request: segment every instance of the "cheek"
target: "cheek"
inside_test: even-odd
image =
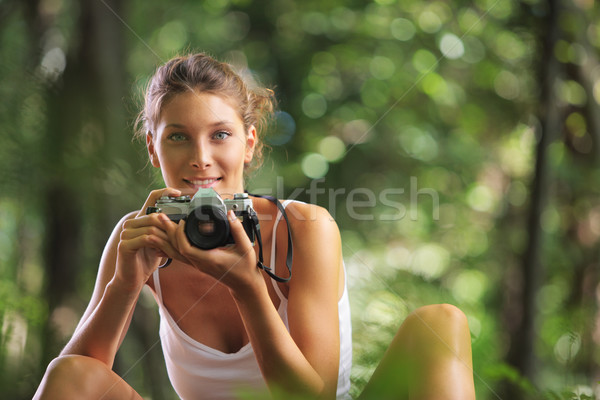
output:
[[[177,151],[174,151],[174,149],[163,148],[159,148],[157,153],[162,169],[169,169],[177,166],[181,164],[185,159],[184,155]]]
[[[243,145],[238,143],[234,146],[228,146],[225,148],[220,149],[218,153],[221,159],[225,163],[229,165],[233,165],[237,166],[237,164],[243,164],[246,151]]]

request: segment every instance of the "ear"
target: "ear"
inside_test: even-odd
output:
[[[257,143],[257,133],[256,129],[252,124],[248,130],[246,138],[246,151],[244,161],[245,165],[251,162],[254,154],[254,150]]]
[[[159,168],[160,168],[160,164],[158,158],[154,144],[154,139],[152,134],[149,130],[146,134],[146,143],[149,156],[151,162],[154,167]]]

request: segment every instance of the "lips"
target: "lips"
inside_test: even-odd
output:
[[[193,178],[189,179],[183,179],[187,184],[195,189],[204,188],[209,188],[213,187],[216,183],[222,179],[222,178]]]

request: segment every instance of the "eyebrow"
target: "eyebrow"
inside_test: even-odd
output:
[[[170,123],[165,126],[165,130],[167,128],[179,128],[177,129],[185,128],[185,126],[181,124],[174,123]]]
[[[225,125],[229,126],[234,124],[233,123],[232,121],[224,120],[220,120],[222,121],[218,121],[208,124],[209,127],[216,127]],[[165,128],[170,128],[185,129],[186,127],[185,125],[177,123],[170,123],[165,126]]]

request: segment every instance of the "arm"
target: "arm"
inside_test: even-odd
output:
[[[128,220],[135,217],[136,212],[126,216],[116,225],[108,241],[103,253],[92,297],[71,339],[62,351],[61,355],[77,354],[84,355],[99,359],[111,367],[118,347],[123,339],[130,323],[139,292],[120,290],[118,281],[113,280],[116,268],[117,250],[123,225]]]
[[[337,384],[339,356],[338,285],[341,262],[341,243],[337,226],[327,211],[312,205],[290,204],[288,212],[292,226],[294,251],[293,276],[289,283],[288,306],[289,335],[283,325],[283,331],[274,325],[264,323],[256,315],[268,315],[265,304],[262,308],[251,300],[259,297],[247,296],[237,303],[257,356],[264,361],[259,364],[268,383],[272,382],[295,394],[303,385],[308,393],[319,394],[321,398],[334,398]],[[279,315],[275,312],[276,318],[281,322]],[[264,339],[272,336],[272,341]],[[275,310],[271,303],[271,310]]]
[[[145,216],[141,211],[127,215],[117,224],[108,241],[102,256],[95,286],[90,302],[72,337],[63,350],[60,355],[78,354],[95,358],[112,367],[115,355],[128,329],[135,306],[142,288],[154,269],[159,265],[160,257],[165,254],[174,254],[172,247],[168,243],[168,238],[162,227],[171,222],[163,215],[155,215]],[[151,192],[146,204],[152,203],[164,191]]]
[[[339,234],[336,224],[325,210],[311,205],[292,204],[295,210],[289,213],[294,242],[293,277],[289,284],[288,307],[288,317],[290,328],[288,332],[270,298],[262,272],[256,266],[256,255],[237,218],[230,221],[235,243],[232,247],[204,252],[192,248],[186,242],[180,225],[176,235],[177,249],[194,265],[213,276],[229,287],[237,305],[265,381],[271,389],[280,390],[313,398],[335,398],[339,358],[338,295],[338,284],[341,261],[341,248]]]

